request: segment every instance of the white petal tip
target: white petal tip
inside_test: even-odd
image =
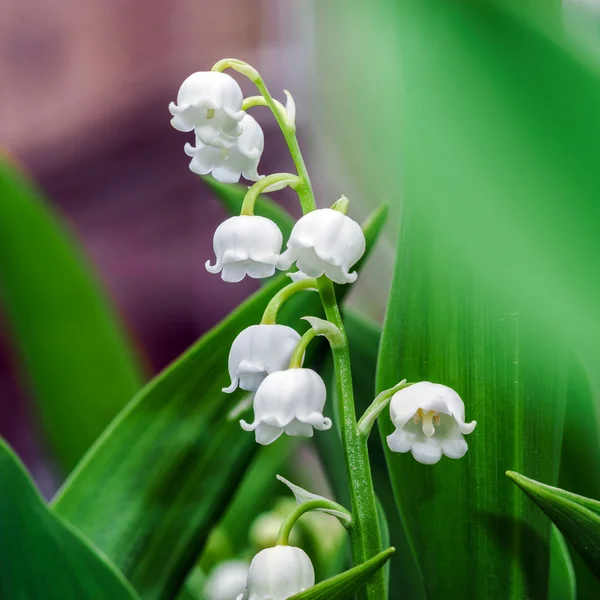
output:
[[[255,425],[254,423],[252,424],[247,423],[244,419],[240,420],[240,426],[241,426],[243,430],[250,432],[250,431],[254,431],[258,425],[258,424]]]
[[[221,266],[217,261],[214,265],[210,265],[210,260],[206,260],[205,267],[207,271],[213,274],[216,274],[220,272],[222,267]]]

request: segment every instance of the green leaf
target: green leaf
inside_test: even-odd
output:
[[[547,325],[475,276],[433,233],[430,219],[420,219],[411,197],[407,197],[401,228],[398,255],[380,349],[378,372],[378,392],[391,387],[401,380],[438,382],[456,389],[465,402],[467,420],[478,420],[477,428],[467,439],[470,451],[458,461],[444,457],[437,465],[421,465],[408,454],[386,453],[391,480],[399,510],[425,582],[429,599],[446,598],[448,588],[461,598],[547,598],[550,526],[502,480],[501,473],[516,465],[549,480],[557,481],[566,389],[566,354]],[[394,430],[387,411],[378,420],[383,439]],[[453,561],[440,561],[440,557],[453,555]],[[465,549],[457,554],[456,547]]]
[[[0,571],[0,597],[7,600],[29,599],[60,600],[82,599],[91,600],[133,600],[138,597],[125,579],[106,558],[100,555],[79,532],[49,510],[19,460],[2,439],[0,439]]]
[[[201,179],[210,187],[224,206],[228,213],[232,215],[239,215],[248,188],[238,184],[225,184],[218,182],[211,177],[206,176]],[[255,207],[255,215],[262,216],[268,218],[277,224],[283,234],[284,242],[288,239],[294,224],[295,220],[288,212],[275,202],[265,195],[261,195],[257,200]]]
[[[69,479],[56,500],[55,510],[79,528],[122,570],[145,600],[166,599],[175,595],[204,546],[208,535],[224,511],[257,447],[253,436],[242,431],[237,421],[227,421],[226,416],[240,398],[223,394],[220,389],[228,384],[227,359],[231,343],[241,330],[259,321],[269,299],[290,280],[282,274],[263,287],[208,333],[142,390],[105,432]],[[306,292],[293,297],[280,312],[279,322],[298,327],[302,316],[320,313],[320,301],[316,293]],[[382,212],[366,226],[365,235],[369,249],[382,225]]]
[[[111,420],[141,386],[140,371],[122,327],[76,242],[47,204],[39,190],[20,172],[0,159],[0,288],[16,343],[22,356],[27,375],[32,385],[40,419],[47,437],[61,464],[67,471],[71,469]]]
[[[371,576],[383,566],[394,552],[394,548],[389,548],[371,559],[343,573],[322,582],[309,589],[304,592],[292,596],[289,600],[350,600],[354,595],[367,580]]]
[[[600,502],[544,484],[509,470],[506,474],[532,499],[556,526],[577,551],[596,576],[600,580]]]
[[[577,600],[577,587],[576,576],[566,541],[556,526],[552,526],[551,533],[551,545],[550,552],[551,556],[549,572],[549,583],[548,600]]]

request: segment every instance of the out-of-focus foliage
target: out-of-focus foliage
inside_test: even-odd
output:
[[[32,385],[38,409],[37,413],[45,433],[62,467],[69,472],[112,419],[141,386],[140,370],[124,331],[95,276],[83,256],[81,249],[48,205],[42,194],[26,176],[4,159],[0,159],[0,290],[28,381]]]
[[[344,97],[344,103],[322,101],[320,112],[336,134],[336,144],[348,174],[353,174],[367,202],[383,197],[403,199],[392,204],[392,214],[400,219],[402,202],[410,209],[410,224],[402,223],[405,265],[396,267],[398,297],[391,302],[390,309],[404,315],[413,333],[384,348],[396,353],[397,377],[442,377],[446,368],[470,379],[489,353],[499,350],[508,339],[498,340],[508,323],[493,318],[493,310],[482,324],[481,345],[470,347],[474,361],[449,364],[458,356],[443,353],[448,340],[437,336],[459,320],[465,340],[470,334],[463,316],[480,309],[518,311],[519,326],[531,329],[530,315],[534,315],[540,339],[546,339],[545,353],[572,351],[582,367],[570,382],[569,393],[562,470],[579,490],[598,485],[598,478],[589,475],[599,471],[598,412],[600,348],[600,279],[597,275],[600,253],[598,198],[600,194],[600,79],[597,61],[584,51],[572,22],[564,23],[559,3],[403,1],[351,5],[335,1],[319,3],[317,20],[322,99]],[[480,420],[467,459],[480,474],[480,439],[503,429],[488,410],[478,415],[478,396],[451,378],[443,382],[458,385],[472,417]],[[534,396],[527,396],[547,423],[562,410],[556,403],[558,389],[543,398],[544,386],[539,381]],[[422,354],[423,368],[411,376],[399,363],[400,356],[419,355],[418,344],[430,344]],[[405,304],[427,277],[429,300],[408,310]],[[437,255],[435,273],[424,272],[422,260],[433,259],[427,246]],[[551,438],[542,441],[550,446],[546,460],[559,459]],[[447,500],[432,482],[430,489],[441,507]],[[599,591],[578,586],[581,597],[597,597]],[[514,448],[525,457],[543,448]],[[481,384],[500,384],[500,369],[494,377]],[[422,478],[436,482],[436,467]],[[397,484],[409,489],[409,473]],[[415,316],[428,326],[425,330],[414,325]],[[494,459],[486,455],[487,468],[494,469]],[[513,423],[516,432],[520,407],[516,408]],[[438,539],[420,530],[430,544]],[[436,303],[448,309],[431,313]],[[415,526],[411,515],[403,514],[406,522]],[[510,363],[508,352],[498,365]],[[547,363],[542,366],[556,375],[554,367]],[[543,480],[555,482],[555,463],[552,476]],[[501,394],[499,405],[511,395]],[[521,503],[511,491],[505,495]],[[445,466],[453,472],[464,467]],[[475,559],[478,547],[469,550]]]
[[[98,553],[74,528],[49,510],[22,465],[4,441],[0,440],[0,598],[31,600],[39,598],[46,600],[62,600],[79,598],[93,600],[134,600],[138,597],[122,576],[107,559]]]

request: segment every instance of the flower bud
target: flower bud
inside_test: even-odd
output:
[[[288,269],[294,261],[300,271],[311,278],[325,275],[334,282],[341,284],[354,282],[358,276],[356,272],[350,273],[349,269],[363,256],[366,247],[365,238],[360,225],[339,211],[331,209],[319,209],[306,214],[295,224],[287,244],[287,249],[281,256],[279,268]]]
[[[285,600],[313,586],[315,582],[315,575],[313,566],[309,557],[302,549],[291,546],[277,546],[260,551],[253,559],[248,573],[246,593],[238,596],[237,600]]]
[[[216,261],[214,265],[210,265],[210,261],[206,261],[206,269],[212,273],[218,273],[222,271],[222,279],[227,282],[239,282],[247,275],[253,278],[265,278],[274,274],[275,268],[279,261],[281,248],[283,240],[282,233],[274,222],[264,217],[243,215],[232,217],[221,223],[214,234],[213,245],[216,256]]]
[[[203,592],[205,600],[232,600],[245,591],[249,566],[245,561],[239,561],[238,560],[225,562],[217,566],[211,573],[204,586]]]
[[[180,87],[177,98],[177,104],[170,102],[169,110],[173,116],[171,123],[175,129],[186,132],[194,130],[200,141],[204,144],[221,148],[232,148],[235,144],[236,138],[241,132],[240,122],[246,113],[242,110],[243,95],[241,89],[235,80],[229,75],[218,72],[197,72],[188,77]]]
[[[253,403],[255,419],[251,425],[243,420],[239,422],[245,431],[255,431],[257,444],[267,445],[279,438],[284,432],[291,436],[313,437],[313,429],[326,430],[331,427],[332,421],[322,415],[326,400],[326,387],[321,377],[314,370],[302,368],[295,368],[276,372],[267,376],[256,392]]]
[[[213,177],[218,181],[224,183],[237,183],[242,175],[247,179],[253,181],[260,179],[257,170],[258,164],[264,148],[264,135],[260,126],[252,116],[246,114],[240,124],[242,131],[235,141],[235,145],[229,149],[225,149],[203,144],[198,136],[195,147],[188,143],[184,148],[186,154],[192,158],[189,166],[190,170],[200,175],[206,175],[212,172]]]
[[[262,324],[251,326],[245,329],[235,338],[230,351],[228,365],[229,374],[231,378],[231,386],[222,390],[227,393],[233,392],[238,386],[243,390],[255,392],[268,374],[287,369],[293,352],[301,336],[293,329],[285,325],[273,324]]]
[[[442,454],[450,458],[458,459],[466,454],[468,447],[463,435],[471,433],[477,422],[465,423],[464,419],[465,415],[464,404],[459,395],[452,389],[444,385],[427,382],[419,382],[397,392],[392,398],[390,405],[390,417],[397,430],[387,437],[388,447],[394,452],[404,453],[410,451],[416,460],[424,464],[436,464],[441,458]]]

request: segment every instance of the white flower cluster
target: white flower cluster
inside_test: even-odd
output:
[[[331,420],[322,415],[326,400],[326,389],[322,378],[315,371],[305,368],[288,368],[293,351],[300,340],[299,334],[292,328],[277,324],[262,324],[252,326],[242,331],[233,342],[229,357],[229,370],[231,385],[223,390],[231,394],[237,387],[254,393],[254,422],[250,424],[242,419],[241,426],[245,431],[254,431],[257,443],[268,446],[284,433],[291,436],[313,437],[313,429],[326,430],[332,426]]]
[[[172,115],[171,125],[176,129],[185,132],[194,131],[196,138],[195,145],[185,144],[185,153],[191,158],[190,170],[201,175],[212,174],[215,179],[224,183],[233,183],[238,181],[242,175],[248,180],[257,181],[260,177],[257,170],[264,146],[264,136],[260,125],[242,109],[243,95],[240,87],[234,79],[226,74],[218,72],[197,72],[188,77],[180,87],[176,103],[172,102],[168,107]]]
[[[276,269],[287,270],[295,263],[301,271],[311,277],[317,277],[324,274],[334,282],[342,284],[355,281],[358,274],[349,271],[365,252],[365,238],[359,225],[341,212],[330,209],[320,209],[307,214],[298,221],[292,231],[286,250],[282,254],[283,236],[277,225],[269,219],[253,215],[242,215],[228,219],[217,228],[213,242],[216,259],[214,264],[206,263],[207,270],[212,273],[220,273],[223,281],[235,283],[247,276],[257,279],[273,276]],[[211,173],[216,180],[226,183],[238,182],[241,176],[252,181],[259,180],[258,165],[264,146],[264,136],[260,125],[242,109],[243,95],[238,83],[229,75],[213,71],[195,73],[184,81],[180,88],[176,103],[170,103],[169,110],[173,116],[171,123],[175,129],[186,132],[195,131],[196,145],[185,144],[185,153],[191,157],[190,170],[202,175]],[[289,96],[288,106],[293,107],[293,102]]]

